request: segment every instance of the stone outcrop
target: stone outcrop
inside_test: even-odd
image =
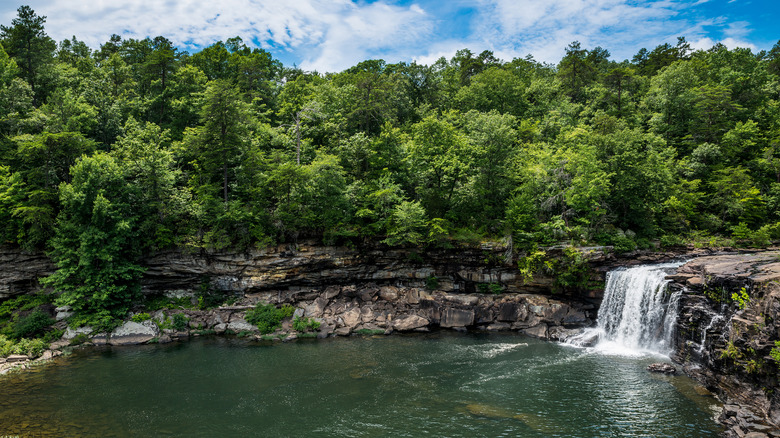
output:
[[[595,323],[595,309],[592,304],[561,300],[537,295],[508,293],[499,295],[471,294],[454,295],[447,292],[368,284],[361,286],[331,286],[323,288],[289,291],[269,291],[246,295],[235,304],[211,310],[176,310],[188,318],[189,331],[175,333],[171,330],[158,330],[170,316],[157,311],[150,320],[139,323],[128,321],[109,334],[95,334],[87,327],[76,330],[68,329],[63,337],[68,340],[76,339],[80,334],[89,337],[92,344],[124,345],[151,342],[164,342],[172,338],[208,333],[254,333],[257,338],[262,338],[256,327],[246,322],[245,315],[256,303],[287,304],[296,307],[296,316],[311,318],[321,323],[317,337],[346,336],[353,334],[427,331],[440,328],[461,330],[518,331],[537,338],[562,340]],[[280,339],[286,338],[292,330],[289,319],[273,336]]]
[[[494,283],[511,292],[540,293],[550,292],[551,279],[541,278],[526,284],[520,276],[515,261],[507,248],[497,244],[486,244],[479,248],[437,249],[426,251],[377,247],[355,248],[303,244],[285,245],[240,253],[214,252],[189,253],[181,251],[162,252],[145,260],[146,271],[143,281],[143,290],[147,293],[176,290],[196,290],[206,281],[210,287],[239,294],[247,294],[287,288],[312,288],[333,285],[358,285],[366,283],[421,288],[433,281],[437,290],[459,293],[475,293],[478,285]]]
[[[654,373],[670,374],[671,375],[676,374],[677,371],[673,364],[665,363],[654,363],[647,366],[647,370]]]
[[[333,285],[339,286],[372,283],[382,286],[386,285],[423,288],[433,283],[435,289],[457,294],[481,292],[488,286],[507,292],[533,294],[551,294],[555,279],[541,272],[529,280],[522,278],[517,267],[518,254],[513,252],[511,246],[497,242],[488,242],[475,247],[416,249],[369,245],[358,247],[316,245],[313,241],[238,252],[169,250],[150,255],[141,261],[146,271],[142,280],[142,290],[148,294],[188,294],[204,286],[238,295],[289,288],[309,288]],[[5,246],[0,248],[0,299],[37,291],[40,287],[38,279],[55,271],[54,264],[43,254]],[[614,254],[609,247],[578,248],[591,265],[594,283],[604,279],[605,273],[617,266],[664,261],[675,257],[706,254],[708,250],[686,249],[663,252],[641,251],[619,255]],[[584,297],[599,300],[602,291],[597,287],[585,293]],[[555,257],[563,253],[564,247],[544,248],[550,256]]]
[[[160,329],[151,321],[145,321],[141,323],[131,321],[127,321],[122,325],[113,330],[108,337],[107,343],[111,345],[133,345],[148,342],[160,336]]]
[[[683,365],[683,370],[718,395],[726,405],[719,419],[727,428],[726,437],[760,436],[780,436],[780,388],[778,384],[778,361],[771,355],[776,341],[780,340],[780,274],[780,251],[761,252],[700,257],[682,266],[670,277],[674,282],[671,286],[683,290],[679,305],[675,360]]]
[[[55,267],[49,258],[42,253],[38,252],[29,252],[6,246],[0,246],[0,300],[17,295],[31,292],[37,290],[40,286],[38,282],[39,278],[49,275],[54,272]]]

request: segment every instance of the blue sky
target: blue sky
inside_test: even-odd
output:
[[[578,39],[586,49],[599,46],[609,50],[615,60],[630,59],[642,46],[650,49],[664,42],[675,43],[678,36],[685,36],[694,48],[706,49],[719,42],[731,47],[747,47],[754,50],[769,49],[780,39],[780,0],[516,0],[207,0],[30,0],[23,4],[4,0],[0,3],[0,22],[9,25],[19,5],[28,4],[40,15],[47,15],[46,31],[57,41],[74,36],[96,48],[114,33],[127,37],[165,36],[183,49],[193,52],[214,42],[239,35],[246,43],[264,48],[287,65],[295,64],[307,70],[340,71],[368,58],[382,58],[389,62],[408,61],[430,63],[442,56],[449,58],[459,49],[468,48],[475,52],[491,50],[501,59],[507,60],[532,54],[537,60],[554,63],[560,60],[568,43]]]

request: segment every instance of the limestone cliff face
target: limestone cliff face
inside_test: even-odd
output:
[[[206,280],[215,288],[238,293],[249,293],[288,288],[370,283],[415,287],[425,287],[427,282],[436,282],[437,288],[443,291],[465,293],[476,292],[481,284],[498,284],[505,290],[515,292],[548,293],[553,279],[541,277],[525,285],[511,256],[502,246],[487,245],[476,249],[443,249],[420,252],[408,249],[366,248],[359,249],[353,248],[300,244],[273,247],[241,253],[227,252],[190,253],[175,251],[160,253],[145,260],[146,271],[143,281],[144,292],[151,292],[178,289],[193,290]]]
[[[673,278],[675,287],[684,289],[680,301],[675,360],[683,364],[686,372],[720,396],[726,404],[720,420],[729,427],[725,436],[734,437],[750,432],[761,434],[780,430],[780,387],[778,383],[778,363],[769,355],[780,338],[780,252],[770,251],[757,253],[726,255],[698,258],[681,267]],[[742,298],[742,288],[750,299]],[[731,299],[734,293],[740,295],[738,300]]]
[[[473,293],[501,289],[504,293],[551,294],[555,280],[548,274],[540,273],[528,282],[518,272],[517,255],[504,245],[497,243],[486,243],[479,247],[423,250],[367,246],[358,248],[309,244],[284,245],[242,252],[230,251],[219,252],[211,251],[190,252],[182,250],[165,251],[146,257],[142,262],[146,270],[142,280],[143,292],[160,293],[175,290],[193,291],[207,283],[211,287],[240,294],[270,290],[370,283],[403,287],[425,287],[435,276],[436,290],[455,293]],[[20,294],[35,292],[39,287],[38,278],[52,273],[55,267],[43,253],[27,253],[16,248],[0,247],[0,299]],[[661,261],[680,256],[681,252],[638,252],[616,256],[608,247],[580,248],[591,266],[594,284],[603,279],[607,271],[617,266]],[[603,291],[596,287],[577,298],[600,300]],[[547,248],[548,254],[553,257],[559,256],[563,248]]]
[[[38,279],[54,272],[55,267],[49,258],[42,253],[38,252],[28,252],[15,248],[4,246],[0,246],[0,300],[12,297],[21,294],[29,293],[39,289]]]

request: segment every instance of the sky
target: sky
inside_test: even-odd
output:
[[[610,52],[613,60],[631,59],[640,48],[651,48],[663,43],[675,44],[678,36],[685,36],[695,49],[706,49],[719,42],[731,48],[746,47],[755,50],[769,50],[780,38],[780,0],[416,0],[29,0],[24,3],[0,0],[0,23],[10,25],[18,7],[26,3],[39,15],[47,16],[46,31],[56,42],[73,36],[96,49],[114,33],[126,38],[167,37],[179,48],[193,53],[218,41],[239,35],[248,46],[264,48],[286,65],[324,72],[340,71],[367,59],[383,59],[390,63],[403,61],[429,64],[443,56],[449,59],[460,49],[467,48],[477,53],[488,49],[505,61],[531,54],[538,61],[557,63],[564,54],[567,45],[576,40],[585,48],[602,47]]]

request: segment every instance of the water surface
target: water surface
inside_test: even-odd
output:
[[[204,338],[178,344],[82,350],[31,372],[0,376],[0,435],[39,436],[247,436],[442,437],[506,436],[513,437],[716,437],[720,430],[713,418],[716,400],[700,394],[695,385],[686,377],[666,377],[647,373],[645,366],[659,357],[619,357],[536,340],[514,334],[458,334],[439,332],[431,334],[303,340],[288,344],[272,344],[222,338]]]

